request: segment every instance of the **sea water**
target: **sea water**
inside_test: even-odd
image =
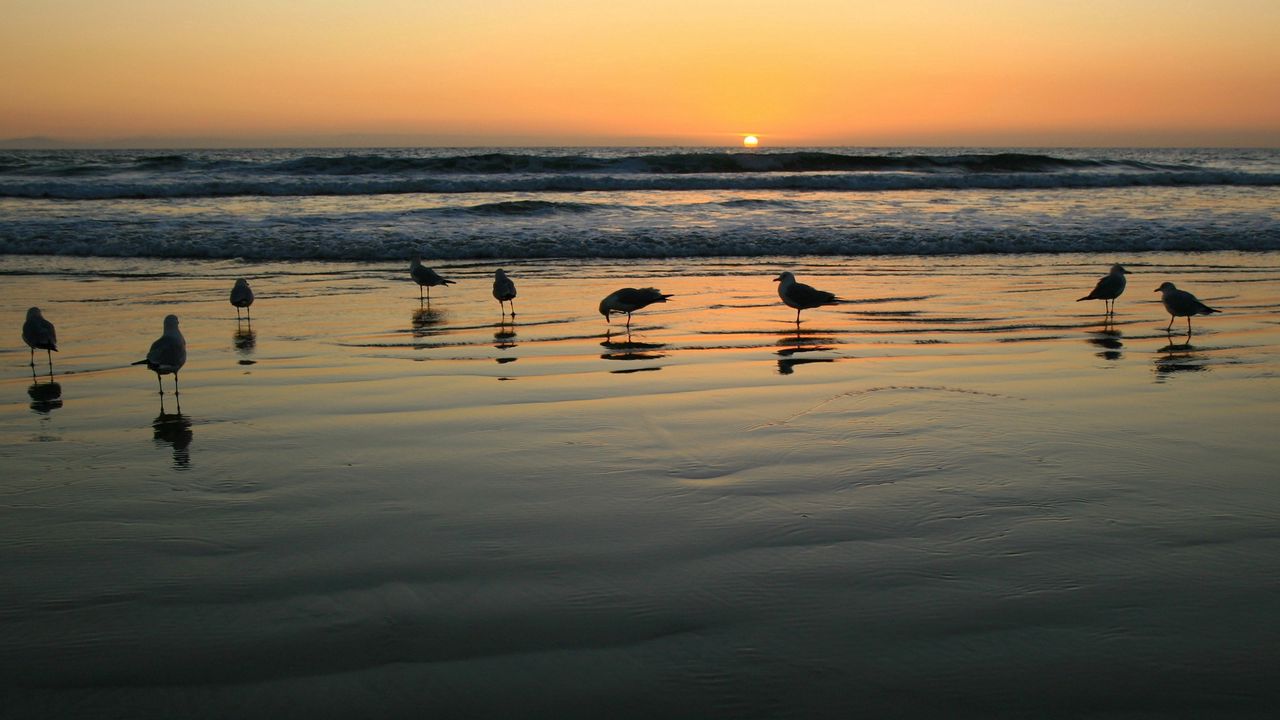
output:
[[[1280,250],[1280,151],[1259,149],[883,149],[847,148],[748,150],[645,148],[541,148],[535,149],[238,150],[153,152],[107,151],[11,151],[0,154],[0,253],[160,257],[367,260],[403,259],[414,253],[436,259],[573,257],[586,258],[1067,252],[1130,253],[1151,250]]]
[[[1267,718],[1277,706],[1277,452],[1280,280],[1274,152],[1264,151],[919,151],[723,152],[654,150],[6,153],[0,178],[0,289],[11,334],[0,361],[0,717],[560,717]],[[171,312],[179,315],[189,346],[180,399],[137,361]],[[596,314],[598,298],[625,284],[656,285],[674,298],[636,314],[630,332]],[[770,281],[783,268],[848,302],[795,315]],[[23,311],[38,304],[60,332],[51,371],[18,340]],[[1169,280],[1222,312],[1171,325],[1154,288]],[[1081,298],[1116,260],[1134,272],[1113,316]],[[422,303],[404,258],[415,251],[456,282]],[[517,317],[502,313],[488,290],[499,259],[518,284]],[[227,302],[233,279],[247,276],[259,296],[248,322]]]

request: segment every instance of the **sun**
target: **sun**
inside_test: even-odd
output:
[[[744,147],[751,148],[758,146],[759,140],[756,136],[752,135],[747,135],[742,140]]]

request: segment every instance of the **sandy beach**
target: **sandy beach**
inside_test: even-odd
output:
[[[260,262],[0,256],[8,340],[0,349],[0,576],[0,655],[7,717],[310,717],[371,715],[381,717],[1270,717],[1278,705],[1280,465],[1280,253],[922,257],[461,261],[435,265],[457,285],[435,289],[426,309],[404,263]],[[143,357],[167,313],[177,314],[190,349],[179,398],[157,395],[155,374],[128,364]],[[34,382],[19,329],[27,307],[40,306],[59,331],[52,390],[39,352]],[[799,330],[770,280],[783,269],[847,302],[804,312]],[[656,286],[674,298],[609,324],[595,310],[601,297],[623,286]],[[1223,312],[1169,324],[1154,289],[1168,280]],[[1100,301],[1076,302],[1118,260],[1134,273],[1110,323]],[[498,266],[517,282],[516,318],[502,321],[489,287]],[[258,298],[242,325],[227,298],[235,277],[247,277]]]

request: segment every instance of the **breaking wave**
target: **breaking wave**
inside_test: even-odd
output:
[[[580,153],[550,154],[527,152],[458,153],[414,151],[328,155],[264,152],[140,155],[116,152],[10,153],[0,157],[0,197],[64,199],[127,199],[256,196],[345,196],[422,193],[559,192],[675,190],[799,190],[858,191],[955,189],[1086,188],[1149,186],[1280,186],[1280,170],[1273,168],[1250,169],[1121,157],[1071,157],[1040,153],[869,154],[819,151],[769,152]]]

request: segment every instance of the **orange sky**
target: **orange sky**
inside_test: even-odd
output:
[[[1280,3],[1275,0],[965,0],[827,1],[599,0],[225,0],[201,4],[154,0],[1,0],[0,68],[0,138],[48,136],[82,141],[151,137],[186,143],[308,144],[343,137],[391,138],[437,144],[736,144],[744,133],[758,134],[764,145],[1118,145],[1280,145]]]

